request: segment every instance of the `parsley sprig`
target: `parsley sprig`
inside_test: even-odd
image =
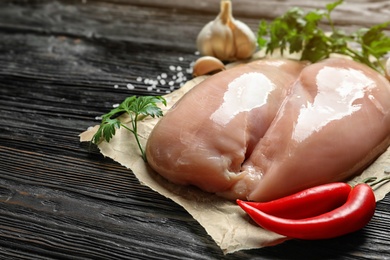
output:
[[[141,153],[142,158],[146,163],[146,155],[144,149],[141,144],[139,139],[138,132],[138,121],[143,119],[148,116],[150,116],[154,118],[163,116],[163,113],[160,107],[157,106],[157,103],[163,103],[166,107],[166,101],[163,97],[159,96],[132,96],[127,98],[117,107],[113,109],[108,113],[102,116],[102,121],[97,132],[94,135],[91,141],[96,144],[100,143],[103,139],[104,141],[109,142],[115,134],[116,130],[122,127],[130,131],[134,136]],[[118,116],[126,112],[129,115],[131,123],[131,128],[121,122]]]
[[[383,32],[390,25],[390,21],[376,25],[370,28],[362,28],[351,34],[348,34],[341,30],[335,28],[331,15],[332,11],[338,6],[343,3],[343,0],[340,0],[326,5],[326,10],[318,10],[310,11],[305,13],[302,9],[295,7],[289,10],[282,16],[269,23],[261,20],[258,31],[258,44],[260,48],[266,48],[266,53],[272,53],[279,48],[282,55],[287,50],[291,53],[297,53],[301,52],[301,60],[306,60],[314,62],[327,58],[333,53],[343,54],[351,57],[356,61],[363,63],[378,71],[383,73],[385,69],[379,59],[390,51],[390,38]],[[327,21],[331,28],[331,32],[327,33],[318,26],[322,20]]]

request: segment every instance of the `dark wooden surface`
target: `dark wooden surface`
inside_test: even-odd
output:
[[[195,39],[202,26],[214,17],[218,10],[219,1],[99,0],[56,1],[44,0],[1,0],[0,5],[0,259],[390,259],[390,195],[378,204],[376,214],[369,225],[359,232],[335,239],[323,241],[289,241],[277,246],[239,252],[225,256],[201,226],[180,206],[139,184],[131,172],[110,159],[104,157],[93,147],[79,142],[78,134],[99,122],[94,118],[106,112],[129,95],[162,94],[172,90],[169,85],[160,83],[150,91],[150,84],[145,79],[155,79],[164,72],[170,77],[177,73],[170,70],[169,66],[181,67],[188,80],[192,77],[185,71],[196,58]],[[335,12],[335,22],[348,30],[389,20],[390,1],[359,1],[347,2]],[[246,0],[234,4],[235,17],[246,22],[255,30],[260,19],[276,17],[294,5],[305,7],[320,7],[330,1],[254,1]],[[181,87],[176,82],[174,88]]]

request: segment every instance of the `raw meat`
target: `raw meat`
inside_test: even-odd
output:
[[[159,122],[150,135],[146,149],[148,162],[153,169],[172,182],[184,185],[194,185],[204,190],[231,199],[241,198],[257,201],[268,201],[316,185],[333,181],[344,180],[360,171],[390,145],[390,84],[383,76],[364,65],[345,59],[337,58],[306,66],[302,63],[286,60],[261,60],[222,72],[206,80],[187,93]]]

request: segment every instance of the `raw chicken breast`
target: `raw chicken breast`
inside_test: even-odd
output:
[[[319,63],[310,65],[303,70],[291,93],[286,99],[272,124],[263,138],[255,148],[253,153],[244,164],[242,170],[263,173],[263,177],[248,195],[248,200],[265,201],[277,198],[320,184],[343,180],[361,171],[390,145],[390,84],[386,79],[376,72],[362,64],[347,59],[330,59]]]
[[[301,63],[284,60],[262,60],[235,68],[218,74],[204,81],[187,94],[161,119],[152,132],[147,143],[146,154],[150,166],[167,179],[177,184],[194,185],[202,189],[230,199],[247,199],[257,201],[268,201],[317,185],[334,181],[344,180],[359,172],[390,145],[390,83],[381,75],[364,65],[345,59],[330,59],[306,67]]]
[[[290,88],[304,66],[302,63],[285,60],[262,60],[239,66],[217,74],[207,79],[195,87],[180,99],[171,110],[167,112],[155,127],[149,137],[146,148],[146,154],[149,165],[160,174],[172,182],[187,185],[194,185],[206,191],[213,192],[227,192],[240,179],[245,177],[246,173],[241,174],[241,165],[250,154],[269,127]],[[253,176],[253,183],[257,183],[261,176]]]

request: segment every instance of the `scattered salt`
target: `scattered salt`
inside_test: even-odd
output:
[[[169,72],[164,72],[158,75],[154,78],[144,78],[139,75],[136,79],[137,82],[143,82],[148,92],[152,90],[159,92],[165,91],[165,93],[171,93],[178,85],[182,86],[187,79],[187,74],[192,74],[193,69],[192,68],[195,62],[193,60],[187,68],[181,66],[169,65]],[[158,85],[163,86],[168,85],[170,89],[166,90],[157,87]],[[134,89],[133,85],[129,83],[126,85],[128,89]],[[186,60],[182,57],[177,57],[180,62]],[[194,54],[199,55],[199,51]],[[117,84],[116,87],[117,89]]]
[[[116,89],[120,87],[116,84],[117,85],[114,85],[115,90]]]

